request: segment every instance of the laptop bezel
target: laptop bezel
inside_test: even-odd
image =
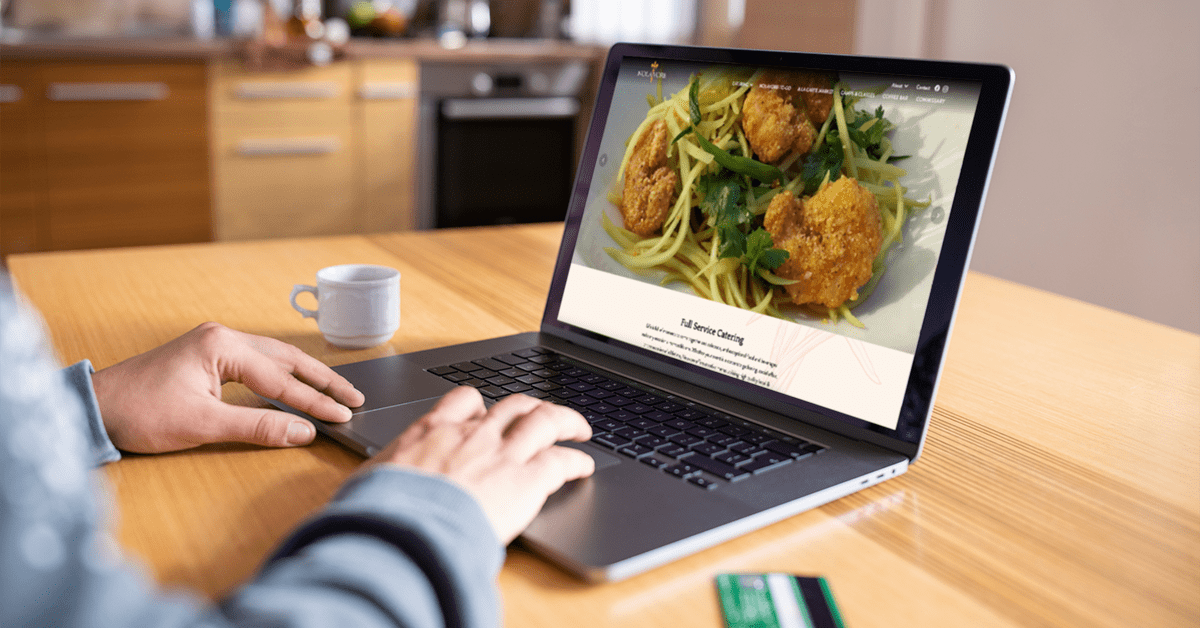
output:
[[[742,402],[852,438],[869,442],[897,451],[915,462],[923,445],[979,221],[1014,80],[1012,70],[1004,65],[824,54],[620,43],[609,49],[576,175],[560,248],[540,328],[541,332],[621,360],[645,366],[649,358],[664,375],[729,396]],[[980,82],[980,93],[943,242],[910,373],[909,382],[896,430],[756,386],[558,320],[558,313],[613,96],[622,61],[628,57],[707,63],[787,67]]]

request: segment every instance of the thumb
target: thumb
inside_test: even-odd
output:
[[[315,437],[315,428],[306,420],[288,413],[272,409],[247,407],[218,402],[211,409],[209,418],[214,432],[212,440],[241,442],[271,447],[289,447],[309,444]]]

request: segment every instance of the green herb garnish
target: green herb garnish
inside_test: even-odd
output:
[[[804,182],[804,195],[814,195],[828,173],[829,181],[834,181],[839,177],[844,161],[844,152],[836,129],[829,129],[826,134],[824,144],[817,150],[809,154],[806,159],[801,171],[801,176]]]
[[[789,254],[786,250],[774,248],[771,234],[760,226],[754,227],[755,216],[744,201],[746,194],[744,178],[731,171],[722,170],[716,175],[707,175],[700,180],[697,187],[705,193],[700,208],[705,214],[713,218],[718,240],[718,257],[722,259],[731,258],[739,259],[749,270],[752,276],[756,276],[759,268],[774,270],[788,259]]]
[[[742,258],[743,264],[747,266],[752,276],[756,276],[758,267],[762,267],[768,270],[773,271],[783,264],[791,255],[786,249],[773,248],[773,240],[771,234],[765,229],[760,227],[748,235],[746,239],[746,251]]]

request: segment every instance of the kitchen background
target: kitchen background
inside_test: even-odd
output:
[[[884,0],[781,2],[762,0],[404,0],[364,2],[336,0],[0,0],[0,255],[26,251],[288,236],[557,219],[589,111],[596,73],[607,43],[625,40],[1001,62],[1017,70],[1014,96],[971,268],[1200,334],[1200,205],[1196,193],[1200,139],[1200,4],[1187,0],[1128,2],[1117,0]],[[495,208],[496,198],[525,198],[525,203]]]

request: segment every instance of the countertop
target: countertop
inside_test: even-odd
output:
[[[245,40],[229,39],[203,40],[191,38],[85,38],[73,39],[49,37],[21,36],[10,30],[0,36],[0,58],[55,58],[76,59],[99,58],[160,59],[214,59],[236,55],[245,44]],[[415,58],[421,61],[441,62],[452,61],[526,61],[542,59],[597,59],[605,53],[603,47],[560,40],[528,39],[493,39],[470,41],[462,48],[454,49],[443,48],[434,40],[427,38],[400,38],[392,39],[354,38],[345,47],[345,58]]]

